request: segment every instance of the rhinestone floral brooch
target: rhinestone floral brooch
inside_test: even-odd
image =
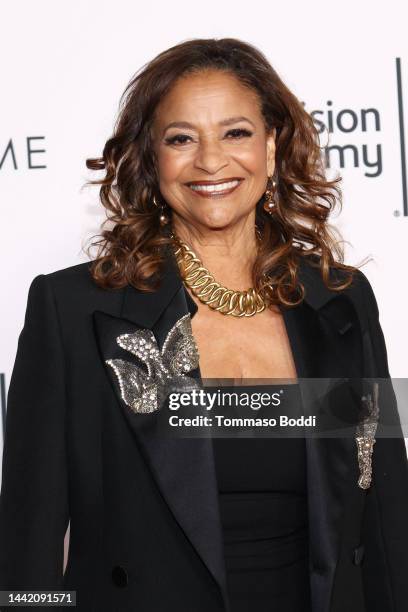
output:
[[[162,349],[160,350],[153,332],[149,329],[141,329],[131,333],[122,334],[115,339],[119,346],[133,355],[140,361],[140,365],[121,359],[109,359],[105,362],[113,369],[117,378],[122,399],[135,413],[140,414],[152,413],[160,409],[170,392],[185,392],[200,388],[199,380],[186,375],[199,366],[199,353],[192,332],[190,314],[188,313],[180,318],[169,331],[165,339]]]

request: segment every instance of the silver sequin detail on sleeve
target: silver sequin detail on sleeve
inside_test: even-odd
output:
[[[378,396],[378,382],[373,383],[373,393],[369,393],[361,398],[365,406],[365,415],[361,422],[358,424],[356,434],[356,441],[358,452],[358,462],[360,471],[360,475],[358,481],[358,486],[363,489],[369,489],[372,478],[372,457],[379,415]]]
[[[110,359],[105,361],[116,374],[122,399],[135,413],[150,413],[158,410],[164,402],[168,394],[173,391],[188,391],[201,388],[199,381],[185,375],[199,366],[199,353],[192,332],[190,316],[189,312],[176,322],[167,335],[161,351],[160,351],[155,337],[152,331],[148,329],[141,329],[134,332],[120,335],[116,340],[118,345],[138,358],[140,366],[121,359]]]

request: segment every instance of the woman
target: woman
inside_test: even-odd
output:
[[[407,606],[408,534],[408,480],[404,439],[377,439],[373,455],[359,455],[353,438],[242,439],[180,438],[159,435],[157,420],[167,406],[166,392],[173,379],[180,385],[211,378],[288,380],[296,391],[302,379],[390,377],[375,296],[364,273],[341,262],[343,255],[326,220],[340,195],[336,182],[325,179],[316,130],[310,117],[257,48],[235,39],[188,40],[158,55],[129,83],[112,139],[106,143],[102,158],[88,161],[88,168],[104,171],[100,193],[112,227],[103,231],[95,260],[35,278],[29,290],[27,310],[9,391],[0,510],[0,589],[76,590],[79,611],[235,611],[338,612],[402,612]],[[69,560],[63,576],[63,538],[70,520]],[[298,397],[306,411],[310,408],[307,391]]]

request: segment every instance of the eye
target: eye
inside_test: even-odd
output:
[[[246,129],[242,128],[236,128],[228,131],[226,135],[231,134],[233,135],[233,139],[235,139],[243,137],[248,137],[252,135],[252,134],[253,133]]]
[[[191,138],[190,136],[183,134],[177,134],[177,135],[170,137],[166,138],[165,140],[166,144],[172,145],[173,144],[185,144],[187,139]]]

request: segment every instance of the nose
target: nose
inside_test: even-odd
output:
[[[220,142],[215,139],[208,139],[205,141],[201,141],[197,151],[194,166],[199,169],[204,171],[209,174],[215,174],[228,165],[228,158]]]

